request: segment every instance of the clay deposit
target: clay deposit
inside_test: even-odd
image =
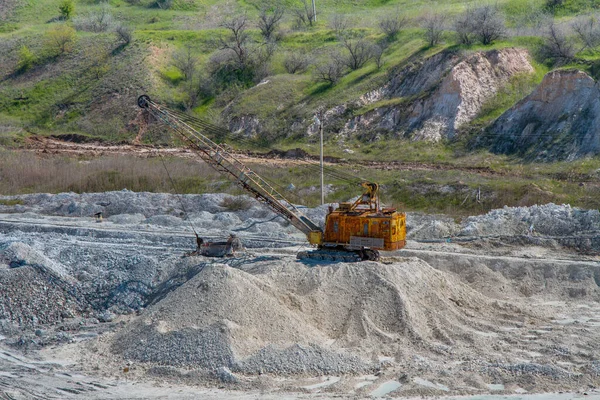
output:
[[[597,345],[600,335],[600,267],[598,257],[568,245],[572,237],[595,236],[600,229],[600,216],[596,210],[578,210],[565,205],[505,208],[458,222],[444,216],[408,214],[409,244],[403,251],[385,254],[381,262],[337,263],[296,260],[295,254],[307,246],[305,239],[282,220],[250,201],[246,210],[228,211],[222,194],[182,197],[191,219],[184,218],[178,196],[124,191],[94,194],[18,195],[21,204],[3,207],[0,216],[0,366],[0,393],[7,398],[163,398],[174,387],[173,398],[291,398],[355,398],[501,394],[571,391],[589,391],[600,384],[600,356]],[[220,239],[236,229],[247,250],[229,258],[180,257],[195,245],[190,221],[202,236]],[[314,221],[322,221],[326,207],[305,210]],[[104,211],[104,222],[95,222],[92,212]],[[35,381],[23,371],[37,371]],[[591,239],[588,249],[598,249]]]

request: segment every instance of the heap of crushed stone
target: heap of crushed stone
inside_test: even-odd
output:
[[[23,327],[33,328],[43,324],[54,324],[68,318],[84,314],[87,309],[87,303],[82,294],[74,284],[74,279],[68,275],[65,267],[51,260],[22,243],[15,242],[0,250],[0,320]]]
[[[112,339],[112,351],[126,359],[168,365],[215,369],[225,367],[237,372],[252,374],[266,372],[277,374],[331,374],[364,372],[377,366],[371,361],[381,354],[394,354],[415,346],[424,350],[446,346],[463,347],[486,346],[486,336],[477,333],[493,331],[498,320],[508,318],[498,302],[491,302],[450,275],[436,270],[419,259],[405,259],[390,265],[373,262],[350,264],[334,264],[311,267],[295,260],[263,261],[250,264],[247,270],[236,269],[222,264],[207,264],[192,278],[152,306]]]

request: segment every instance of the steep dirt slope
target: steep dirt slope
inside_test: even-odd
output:
[[[508,154],[516,154],[531,160],[572,160],[588,155],[600,154],[600,90],[596,81],[584,72],[576,70],[560,70],[548,73],[536,90],[498,118],[479,142],[489,146],[493,152]]]
[[[471,120],[477,115],[485,101],[493,97],[502,86],[515,74],[534,73],[526,49],[509,48],[465,55],[457,52],[443,52],[407,67],[394,76],[387,85],[376,91],[362,97],[363,104],[370,104],[383,99],[399,99],[399,104],[394,106],[384,106],[353,118],[346,123],[343,132],[349,134],[371,131],[373,132],[391,130],[418,140],[437,140],[455,135],[455,130]]]

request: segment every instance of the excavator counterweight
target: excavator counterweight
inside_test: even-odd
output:
[[[138,105],[158,120],[170,127],[197,154],[208,164],[237,184],[305,234],[310,244],[317,247],[316,251],[302,252],[298,254],[298,258],[311,258],[347,261],[374,260],[378,259],[378,250],[397,250],[405,246],[406,230],[405,215],[392,208],[380,208],[379,187],[376,183],[366,182],[361,183],[364,193],[354,203],[341,203],[337,209],[330,208],[323,230],[300,211],[269,183],[245,165],[224,147],[216,143],[200,132],[196,128],[209,132],[223,132],[223,129],[201,120],[154,103],[147,95],[138,97]]]

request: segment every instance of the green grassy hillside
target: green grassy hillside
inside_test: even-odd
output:
[[[548,57],[540,50],[545,41],[544,30],[552,20],[557,26],[570,27],[574,21],[585,20],[600,4],[582,0],[501,0],[493,2],[502,17],[506,34],[489,44],[459,44],[453,31],[454,19],[470,8],[483,4],[459,0],[436,1],[414,0],[317,0],[317,22],[311,26],[297,23],[297,10],[304,10],[301,0],[272,1],[268,16],[279,5],[286,7],[272,48],[266,45],[257,25],[265,1],[249,0],[228,1],[206,0],[73,0],[74,10],[68,18],[59,11],[63,0],[13,0],[2,2],[0,15],[0,145],[17,146],[29,135],[70,135],[80,140],[95,139],[113,143],[131,142],[146,125],[140,119],[135,99],[144,92],[158,101],[221,125],[229,118],[251,114],[263,121],[257,137],[232,144],[253,149],[301,147],[316,153],[315,139],[304,136],[306,126],[298,123],[310,121],[315,113],[352,101],[385,83],[391,75],[409,62],[449,49],[467,52],[515,46],[529,49],[536,73],[524,80],[513,81],[485,106],[479,117],[464,132],[477,132],[533,89],[549,69],[575,67],[596,75],[600,69],[597,49],[592,45],[584,49],[572,29],[567,34],[576,56],[562,62]],[[468,149],[467,140],[449,143],[427,144],[387,139],[373,143],[347,138],[341,146],[340,139],[326,131],[326,151],[332,155],[359,160],[383,160],[444,165],[450,172],[375,173],[387,185],[393,200],[417,209],[437,210],[458,209],[464,205],[465,193],[481,187],[493,194],[489,207],[505,204],[528,204],[538,201],[566,201],[585,206],[596,206],[594,188],[578,184],[578,180],[592,180],[599,163],[594,160],[553,165],[522,165],[519,160]],[[383,52],[378,66],[374,59],[354,70],[346,69],[334,84],[319,80],[316,64],[328,62],[332,50],[342,47],[341,36],[378,45]],[[249,59],[268,58],[249,73],[224,69],[219,40],[229,34],[221,24],[243,14],[247,17]],[[434,13],[445,17],[441,41],[431,47],[426,40],[423,20]],[[378,25],[384,18],[397,15],[407,21],[396,36],[388,40]],[[465,166],[491,169],[494,177],[451,172]],[[143,141],[170,142],[161,129],[148,129]],[[290,74],[286,65],[294,56],[310,65]],[[187,58],[193,61],[193,73],[188,77],[178,61]],[[355,193],[340,184],[335,199]],[[367,109],[349,109],[349,116],[364,113]],[[345,27],[343,34],[336,32],[336,21]],[[342,147],[355,150],[352,155],[342,152]],[[472,211],[484,206],[467,203]],[[456,187],[449,196],[446,186]],[[132,34],[130,40],[117,32]],[[389,100],[368,107],[386,105]],[[269,48],[271,57],[263,57]],[[289,171],[300,176],[302,171]]]

